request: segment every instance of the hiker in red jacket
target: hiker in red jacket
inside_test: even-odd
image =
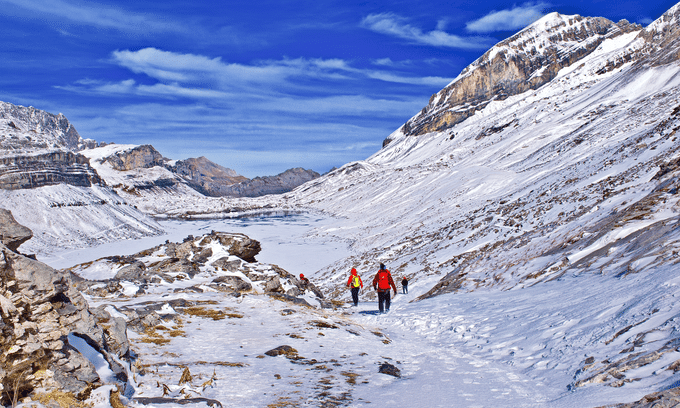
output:
[[[363,283],[355,268],[351,268],[351,274],[348,280],[347,285],[351,288],[351,292],[353,301],[355,308],[358,304],[358,297],[360,288],[363,288]]]
[[[380,263],[380,269],[373,280],[373,287],[378,293],[379,311],[382,313],[389,310],[390,306],[390,287],[393,289],[395,297],[397,293],[396,286],[391,275],[390,271],[386,269],[384,264]]]

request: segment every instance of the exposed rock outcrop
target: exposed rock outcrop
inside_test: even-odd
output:
[[[193,280],[195,284],[182,290],[201,292],[205,290],[215,290],[239,296],[245,293],[265,293],[295,303],[308,304],[304,300],[296,297],[308,292],[320,300],[325,298],[320,289],[310,283],[304,284],[292,274],[276,265],[262,264],[256,261],[255,256],[260,252],[260,243],[242,234],[211,231],[213,232],[199,237],[189,236],[181,243],[166,243],[130,256],[113,256],[99,259],[95,262],[77,265],[67,270],[73,275],[79,289],[86,294],[102,298],[124,294],[134,296],[167,290],[167,284],[177,281]],[[90,275],[90,270],[96,271],[95,277]]]
[[[32,231],[28,228],[17,223],[9,210],[3,209],[0,208],[0,242],[12,251],[17,252],[19,246],[23,243],[30,239],[33,235]]]
[[[89,159],[80,154],[67,151],[56,151],[37,155],[24,155],[0,157],[0,189],[12,190],[34,188],[64,183],[76,186],[89,187],[95,184],[103,185],[103,181],[89,163]]]
[[[247,178],[238,174],[233,170],[219,165],[202,156],[198,158],[191,158],[178,161],[167,167],[172,171],[185,179],[190,186],[204,195],[213,196],[222,196],[225,189],[234,184],[249,180]]]
[[[69,342],[69,334],[82,338],[105,358],[118,381],[127,382],[127,370],[118,362],[128,357],[129,348],[124,328],[125,323],[101,310],[98,317],[89,312],[87,302],[73,286],[68,275],[13,251],[25,238],[25,234],[17,234],[13,232],[21,229],[9,214],[0,225],[0,236],[4,237],[0,248],[0,310],[2,314],[0,329],[3,338],[0,356],[0,401],[5,405],[15,399],[19,400],[35,392],[56,390],[70,392],[80,398],[86,398],[91,390],[102,383],[94,365]],[[11,236],[17,236],[16,240],[12,241]]]
[[[63,114],[56,115],[31,107],[19,106],[4,102],[0,102],[0,152],[4,153],[17,151],[28,152],[62,149],[77,151],[89,145],[97,144],[90,140],[83,140],[73,126]]]
[[[592,52],[606,39],[641,29],[641,27],[622,20],[618,24],[604,18],[588,18],[577,15],[565,16],[555,13],[551,13],[510,38],[499,43],[466,68],[461,73],[450,85],[431,97],[429,104],[417,115],[403,125],[401,132],[406,135],[415,136],[449,128],[471,116],[494,100],[502,100],[532,89],[537,89],[555,78],[560,69],[571,65]],[[390,143],[388,138],[383,145]]]
[[[299,168],[293,168],[286,171],[275,176],[259,177],[220,189],[223,196],[244,197],[256,197],[271,194],[279,194],[291,191],[306,182],[318,178],[320,175],[316,171]]]
[[[141,145],[132,149],[118,152],[104,159],[104,162],[107,162],[111,164],[112,168],[119,171],[126,171],[139,168],[150,168],[156,166],[163,166],[168,160],[161,155],[152,145]]]

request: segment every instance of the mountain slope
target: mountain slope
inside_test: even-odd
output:
[[[576,15],[568,16],[551,13],[508,39],[496,45],[465,69],[454,81],[441,91],[431,97],[430,102],[422,111],[403,126],[401,132],[407,135],[420,135],[428,132],[445,130],[473,115],[493,100],[502,100],[529,90],[535,90],[554,79],[561,68],[572,65],[595,50],[604,40],[614,38],[627,33],[639,30],[639,26],[631,24],[624,20],[615,23],[603,18],[587,18]]]
[[[436,318],[452,312],[467,330],[462,334],[439,333],[442,342],[453,341],[466,352],[523,368],[521,372],[566,390],[589,389],[603,385],[623,389],[606,397],[606,403],[621,402],[674,385],[678,337],[675,273],[680,245],[680,139],[680,64],[678,60],[678,4],[647,28],[603,38],[589,54],[561,68],[550,81],[539,87],[474,104],[474,114],[434,132],[407,135],[403,127],[390,136],[388,145],[366,161],[351,163],[286,195],[299,205],[343,216],[336,224],[315,233],[353,240],[354,255],[320,270],[332,296],[347,298],[343,280],[346,270],[355,265],[362,273],[374,274],[378,262],[385,262],[395,275],[410,277],[410,288],[426,306],[429,300],[446,298],[430,311],[432,322],[424,324],[423,334],[443,329]],[[441,102],[441,110],[427,108],[415,118],[422,123],[437,123],[449,102]],[[496,300],[480,304],[481,312],[463,308],[465,300],[479,299],[487,294]],[[507,310],[522,310],[513,315],[528,327],[522,334],[502,329],[515,324]],[[538,360],[563,373],[562,377],[547,373]],[[458,81],[438,94],[449,96]],[[557,336],[551,327],[566,326]],[[371,290],[363,296],[371,300],[376,295]],[[583,307],[582,317],[571,314]],[[409,327],[406,315],[401,323]]]

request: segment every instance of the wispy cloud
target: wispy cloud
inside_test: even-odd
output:
[[[407,19],[393,13],[370,14],[362,20],[361,26],[379,33],[407,40],[413,43],[439,47],[445,47],[467,49],[482,49],[488,47],[490,43],[489,39],[477,37],[463,37],[445,32],[441,28],[445,26],[445,21],[443,20],[438,23],[438,28],[429,32],[425,32],[420,28],[410,25]]]
[[[62,0],[0,0],[0,4],[9,4],[34,13],[51,16],[72,23],[112,29],[128,32],[177,31],[187,31],[182,25],[146,14],[131,12],[123,9],[92,2],[82,2]]]
[[[223,62],[220,57],[212,58],[201,55],[178,53],[151,48],[146,48],[136,51],[125,50],[112,52],[112,58],[113,62],[138,74],[142,73],[150,77],[161,81],[194,82],[209,82],[219,84],[224,87],[236,87],[240,85],[252,84],[279,83],[291,77],[314,77],[336,79],[344,79],[342,73],[354,71],[345,61],[338,59],[311,59],[301,58],[263,61],[249,65]]]
[[[139,83],[132,79],[111,83],[105,83],[91,79],[80,80],[71,86],[62,86],[61,89],[90,93],[113,94],[155,95],[161,97],[183,97],[201,99],[229,98],[249,94],[253,96],[271,95],[276,92],[284,96],[288,90],[303,87],[300,83],[311,79],[322,80],[320,87],[327,87],[329,80],[339,85],[343,81],[352,81],[358,79],[370,79],[401,84],[445,86],[452,78],[428,76],[422,77],[405,75],[396,71],[386,70],[399,65],[409,65],[403,62],[397,63],[389,59],[377,60],[376,64],[386,69],[367,69],[355,68],[347,61],[340,59],[313,59],[303,58],[259,61],[252,64],[241,64],[224,62],[220,57],[213,58],[197,54],[179,53],[152,48],[146,48],[137,51],[125,50],[114,51],[111,56],[111,62],[135,73],[144,75],[158,82],[150,85]],[[319,94],[324,93],[323,89],[318,89]]]
[[[515,6],[511,9],[507,9],[498,11],[493,11],[481,18],[467,23],[466,27],[468,31],[478,33],[487,33],[501,31],[509,31],[521,29],[541,18],[544,14],[544,10],[550,5],[546,3],[541,2],[539,3],[528,3],[521,6]]]

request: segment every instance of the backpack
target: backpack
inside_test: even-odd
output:
[[[355,275],[354,277],[353,275],[352,283],[353,287],[360,287],[360,282],[359,277]]]
[[[388,271],[386,270],[380,270],[378,273],[378,281],[377,285],[379,290],[389,290],[390,288],[390,278],[389,280],[390,275]]]

